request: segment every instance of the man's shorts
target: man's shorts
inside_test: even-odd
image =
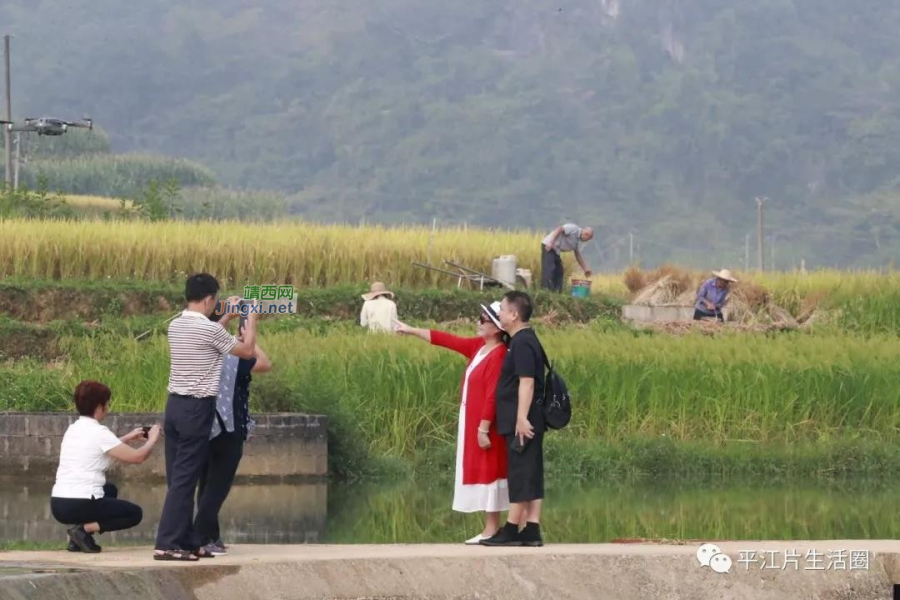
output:
[[[508,455],[508,480],[509,502],[514,503],[519,503],[542,499],[544,495],[544,471],[542,442],[543,444],[543,433],[536,433],[531,440],[526,439],[526,445],[523,452],[518,452],[513,449],[517,436],[511,435],[506,436]]]

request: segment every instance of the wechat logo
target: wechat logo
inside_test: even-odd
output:
[[[703,544],[698,550],[696,554],[697,559],[702,567],[708,567],[716,573],[721,574],[730,572],[732,561],[730,557],[722,552],[720,548],[713,544]]]

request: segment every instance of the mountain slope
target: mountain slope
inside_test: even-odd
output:
[[[275,189],[291,194],[294,210],[311,218],[426,222],[434,218],[494,225],[550,226],[561,219],[574,219],[600,227],[594,260],[621,263],[627,252],[627,231],[636,231],[639,255],[648,262],[671,258],[708,266],[743,263],[745,234],[753,233],[756,195],[770,196],[766,215],[777,249],[776,264],[882,265],[900,250],[900,215],[895,188],[900,165],[900,115],[894,101],[900,79],[900,7],[886,0],[855,4],[831,0],[760,0],[750,3],[659,0],[518,0],[438,2],[434,0],[290,0],[261,8],[249,0],[150,0],[127,6],[113,0],[6,0],[0,8],[0,22],[14,37],[15,113],[91,114],[107,129],[114,149],[160,152],[196,159],[213,168],[222,182],[241,187]]]

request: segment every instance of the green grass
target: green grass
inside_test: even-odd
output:
[[[613,478],[627,473],[708,472],[831,476],[851,472],[900,473],[900,456],[889,450],[897,443],[900,418],[896,385],[900,378],[900,339],[893,335],[854,336],[842,333],[671,337],[634,332],[601,321],[593,325],[539,330],[545,345],[569,383],[576,411],[568,430],[550,435],[548,454],[562,472]],[[254,380],[253,401],[256,411],[312,411],[330,416],[332,465],[338,473],[353,474],[368,471],[373,463],[394,472],[439,470],[452,462],[459,384],[465,361],[454,353],[430,347],[419,340],[369,335],[350,325],[319,327],[316,321],[298,319],[296,328],[276,320],[264,324],[260,342],[273,359],[275,370]],[[68,410],[71,390],[80,379],[96,378],[112,386],[115,411],[160,411],[164,405],[168,368],[168,344],[162,335],[136,341],[114,328],[86,332],[61,330],[58,344],[67,359],[50,362],[29,358],[0,365],[6,407],[15,410]]]

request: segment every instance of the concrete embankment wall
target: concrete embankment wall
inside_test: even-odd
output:
[[[268,483],[264,485],[238,485],[233,487],[220,517],[223,538],[231,543],[290,544],[319,543],[325,538],[328,506],[328,484],[324,480],[299,483]],[[50,511],[50,491],[53,480],[36,483],[0,478],[0,541],[55,543],[62,549],[66,541],[65,526],[55,521]],[[101,545],[150,545],[154,542],[166,490],[165,482],[118,481],[121,498],[139,504],[143,510],[143,520],[137,527],[121,531],[105,533],[97,539]]]
[[[730,573],[718,574],[697,564],[694,547],[641,547],[603,545],[597,546],[562,546],[540,549],[497,549],[438,546],[386,546],[306,547],[301,556],[290,556],[291,550],[282,548],[284,555],[242,556],[184,566],[173,564],[130,568],[125,565],[76,573],[0,575],[0,600],[79,598],[106,600],[133,598],[160,600],[218,600],[236,598],[250,600],[365,599],[448,599],[697,600],[891,600],[898,567],[898,554],[879,554],[866,571],[745,570],[736,564]]]
[[[270,477],[274,478],[307,477],[313,478],[326,476],[328,472],[327,449],[327,420],[325,416],[288,413],[253,415],[257,425],[244,448],[244,454],[237,477]],[[78,417],[74,414],[9,412],[0,414],[0,477],[54,477],[57,466],[61,441],[68,426]],[[161,444],[143,465],[122,465],[114,461],[108,474],[109,480],[132,480],[165,481],[164,449]],[[162,415],[155,413],[124,413],[110,415],[103,423],[117,435],[123,435],[134,428],[162,422]]]

